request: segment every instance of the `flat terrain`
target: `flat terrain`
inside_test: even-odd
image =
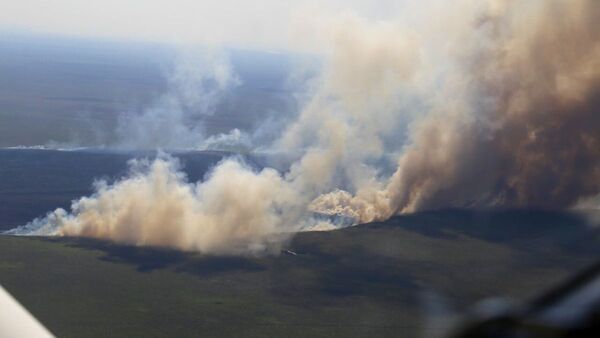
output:
[[[156,157],[156,152],[123,153],[92,151],[66,151],[19,149],[0,149],[0,231],[4,231],[26,223],[59,207],[69,210],[72,200],[92,194],[94,181],[101,179],[111,182],[128,175],[128,161],[133,158],[143,159]],[[212,166],[229,154],[221,152],[190,152],[176,155],[191,182],[195,182],[203,177]],[[257,159],[247,159],[251,163],[257,162]]]
[[[0,283],[58,337],[431,337],[444,331],[446,322],[487,297],[507,297],[519,303],[531,299],[600,258],[600,235],[577,214],[531,210],[446,210],[396,217],[386,222],[366,224],[336,231],[297,234],[276,257],[218,257],[156,248],[125,246],[104,241],[76,238],[0,237]],[[176,52],[172,47],[111,41],[81,41],[70,37],[0,36],[0,147],[30,146],[55,142],[81,146],[110,145],[119,116],[144,113],[168,88],[167,77]],[[153,154],[92,151],[62,151],[19,149],[0,149],[0,232],[22,225],[59,207],[68,209],[72,200],[93,193],[93,182],[98,179],[113,181],[127,174],[127,161],[134,157],[153,157]],[[241,81],[216,108],[214,115],[197,117],[205,126],[207,135],[236,129],[249,130],[265,123],[277,131],[278,121],[298,111],[296,94],[303,90],[289,88],[289,73],[295,56],[234,50],[228,52],[233,67]],[[201,179],[213,165],[229,154],[214,152],[177,154],[191,183]],[[250,166],[263,167],[259,159],[247,155]]]
[[[101,145],[114,141],[114,132],[119,116],[138,114],[153,106],[158,98],[169,90],[167,80],[177,58],[177,49],[172,46],[141,42],[79,39],[74,37],[42,36],[22,34],[5,34],[0,37],[0,127],[0,147],[23,145],[31,146],[56,142],[79,146]],[[287,81],[291,57],[287,55],[241,50],[227,50],[228,60],[240,81],[239,85],[227,92],[227,99],[217,103],[214,114],[195,116],[195,123],[202,123],[208,135],[228,131],[234,128],[250,129],[268,119],[294,112],[294,105]]]
[[[54,333],[62,337],[242,336],[255,337],[273,336],[306,337],[396,336],[409,337],[428,335],[443,328],[439,321],[450,314],[441,307],[463,311],[479,300],[492,296],[509,297],[517,301],[527,300],[595,261],[600,255],[597,233],[574,214],[536,211],[472,211],[450,210],[396,217],[384,223],[373,223],[331,232],[300,233],[286,246],[296,254],[284,253],[278,256],[257,258],[217,257],[152,248],[121,246],[102,241],[71,238],[55,239],[0,236],[0,282]]]

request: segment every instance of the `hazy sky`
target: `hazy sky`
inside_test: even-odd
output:
[[[407,1],[397,0],[261,0],[56,0],[24,0],[12,1],[2,0],[0,15],[0,30],[11,30],[91,36],[173,42],[195,42],[219,44],[266,49],[305,49],[297,44],[298,35],[309,34],[318,35],[313,38],[318,41],[319,31],[313,29],[308,32],[298,26],[311,25],[308,21],[345,12],[350,12],[371,20],[382,20],[402,13]]]

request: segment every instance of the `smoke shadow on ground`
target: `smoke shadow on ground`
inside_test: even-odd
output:
[[[51,238],[46,240],[62,242],[70,247],[98,251],[103,253],[98,259],[107,262],[128,264],[134,266],[138,272],[148,273],[156,270],[167,269],[172,269],[177,272],[188,273],[194,274],[200,276],[206,276],[233,271],[259,271],[265,269],[261,265],[243,257],[211,256],[202,256],[199,254],[163,248],[151,247],[141,247],[119,244],[108,241],[95,239],[85,238],[66,237],[62,238]]]
[[[380,262],[372,263],[382,258],[370,255],[363,255],[358,259],[351,259],[343,262],[341,266],[327,266],[320,269],[319,283],[320,287],[319,291],[328,295],[337,297],[356,296],[369,296],[374,297],[381,296],[390,299],[395,299],[398,301],[414,300],[410,295],[418,288],[414,282],[414,276],[408,273],[400,271],[397,265]],[[397,296],[402,294],[402,298]]]
[[[597,244],[600,239],[600,229],[590,225],[584,215],[575,212],[527,209],[490,210],[446,209],[444,210],[428,211],[405,215],[396,216],[385,222],[378,222],[362,225],[368,228],[392,227],[396,226],[433,238],[453,239],[460,235],[465,235],[491,242],[503,244],[522,250],[533,252],[538,252],[552,248],[573,254],[600,255],[600,249]]]
[[[277,257],[268,258],[271,282],[270,293],[290,305],[311,308],[318,306],[328,306],[337,302],[371,301],[416,306],[417,302],[415,295],[418,288],[411,273],[396,259],[381,256],[367,249],[352,239],[343,231],[300,233],[291,241],[289,248],[291,253],[283,254]]]
[[[377,256],[358,246],[354,246],[350,252],[333,254],[328,252],[328,248],[314,242],[312,236],[298,236],[298,240],[294,241],[290,244],[290,251],[284,251],[278,256],[255,257],[215,256],[154,247],[139,247],[119,244],[104,240],[72,237],[52,238],[40,238],[41,240],[60,243],[69,247],[99,252],[98,260],[105,262],[130,265],[139,273],[151,273],[155,271],[168,271],[193,275],[204,280],[223,275],[237,276],[243,280],[252,279],[252,274],[259,274],[261,280],[267,281],[267,288],[270,294],[290,305],[308,307],[325,305],[337,301],[349,301],[357,297],[363,297],[367,299],[416,305],[417,298],[413,297],[417,288],[413,281],[414,277],[402,269],[393,259]],[[330,246],[346,245],[346,239],[334,235]],[[326,233],[318,233],[327,237]]]
[[[218,256],[205,256],[203,257],[197,257],[191,260],[187,261],[176,269],[175,271],[189,273],[200,276],[205,276],[236,271],[239,272],[259,272],[267,269],[266,267],[250,259],[241,257],[225,256],[220,257]]]
[[[492,292],[493,287],[485,285],[491,280],[502,284],[505,291],[518,298],[531,293],[531,289],[539,289],[538,283],[545,283],[600,257],[597,228],[590,228],[583,218],[574,213],[533,210],[439,210],[395,217],[385,222],[371,223],[329,232],[309,232],[297,234],[280,255],[259,257],[214,256],[160,248],[121,245],[102,240],[79,238],[46,238],[68,246],[95,251],[101,261],[132,266],[142,274],[160,270],[195,276],[200,280],[218,280],[225,275],[239,286],[261,284],[261,290],[288,305],[307,308],[364,300],[407,306],[417,306],[419,292],[430,289],[439,290],[461,304],[468,305]],[[497,276],[511,276],[499,280]]]

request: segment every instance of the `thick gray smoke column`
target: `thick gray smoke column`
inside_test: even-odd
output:
[[[349,214],[363,221],[388,218],[394,214],[434,208],[480,206],[568,208],[580,198],[598,193],[600,189],[600,31],[597,26],[600,15],[600,2],[592,0],[572,1],[535,1],[527,2],[495,1],[483,12],[467,20],[473,23],[459,34],[457,40],[451,40],[454,47],[462,50],[448,50],[447,55],[453,64],[436,97],[431,112],[414,124],[412,141],[400,158],[397,170],[380,194],[386,202],[377,204],[370,200],[341,191],[325,195],[314,201],[315,208],[324,212]]]
[[[324,30],[330,37],[327,62],[304,108],[272,148],[298,155],[285,174],[268,168],[257,173],[234,158],[221,162],[203,182],[187,183],[171,159],[160,158],[151,163],[135,164],[131,175],[114,184],[99,183],[96,194],[75,202],[70,213],[60,209],[12,233],[90,236],[140,245],[157,245],[204,252],[239,254],[275,253],[283,241],[295,232],[307,229],[330,229],[336,226],[310,213],[341,214],[362,222],[387,219],[395,214],[433,208],[482,206],[567,208],[579,200],[600,193],[600,31],[596,28],[600,18],[600,2],[592,0],[562,1],[531,1],[526,2],[508,1],[451,1],[449,16],[423,22],[411,29],[394,22],[372,22],[347,14],[328,22]],[[400,153],[395,172],[387,174],[378,163],[389,153]],[[140,133],[161,134],[158,125],[140,123]],[[408,143],[394,141],[408,119]],[[222,138],[245,139],[235,131]],[[181,129],[168,127],[166,134],[177,135]],[[173,125],[189,129],[178,117]],[[211,70],[208,74],[229,74]],[[194,104],[204,107],[202,99]]]
[[[149,107],[140,114],[128,114],[121,117],[118,124],[116,146],[127,149],[178,149],[183,148],[187,149],[202,148],[206,137],[202,122],[202,118],[215,112],[216,106],[231,89],[239,84],[239,79],[234,72],[226,54],[216,49],[204,48],[188,48],[181,50],[168,77],[167,92],[162,95]]]
[[[371,23],[349,13],[332,21],[327,28],[331,35],[330,56],[316,90],[297,120],[290,125],[277,145],[280,149],[304,152],[304,156],[292,166],[291,175],[302,174],[303,188],[308,195],[320,194],[344,185],[356,190],[375,193],[381,187],[378,178],[379,170],[370,163],[385,155],[384,138],[395,132],[394,127],[402,114],[401,94],[404,90],[409,91],[415,76],[415,71],[420,60],[420,52],[415,36],[395,23],[383,22]]]
[[[500,13],[491,13],[480,18],[474,31],[484,39],[463,59],[466,97],[470,114],[466,117],[446,113],[423,122],[415,134],[415,143],[400,160],[399,167],[388,188],[394,211],[399,212],[450,206],[462,206],[478,203],[506,206],[528,206],[562,208],[568,207],[581,197],[600,191],[600,31],[597,24],[600,13],[600,2],[583,0],[578,1],[543,1],[534,6],[514,2]]]
[[[404,35],[398,26],[386,23],[372,24],[353,16],[345,16],[334,21],[331,30],[333,44],[331,60],[317,87],[313,96],[294,123],[289,126],[275,146],[280,150],[302,154],[286,173],[279,173],[271,168],[256,172],[234,159],[224,161],[215,167],[204,182],[187,183],[171,158],[160,158],[151,163],[133,162],[132,174],[113,184],[99,182],[94,195],[74,202],[70,212],[60,209],[23,227],[13,230],[12,234],[26,234],[97,237],[138,245],[153,245],[220,254],[258,254],[278,251],[279,246],[294,233],[303,230],[325,230],[337,226],[314,215],[307,208],[314,198],[333,189],[343,180],[356,187],[371,187],[374,191],[381,186],[374,178],[378,170],[366,162],[371,159],[380,157],[384,152],[381,135],[393,130],[387,121],[393,115],[398,89],[412,80],[414,65],[418,60],[418,51],[411,36]],[[221,138],[244,138],[235,131],[229,135],[211,137],[204,142],[222,142]],[[151,123],[139,130],[146,132],[154,130]],[[149,120],[156,121],[153,114]]]

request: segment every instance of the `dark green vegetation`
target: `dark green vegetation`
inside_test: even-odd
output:
[[[332,337],[367,336],[419,336],[435,314],[426,310],[423,295],[433,291],[459,311],[464,311],[477,301],[490,296],[503,296],[522,301],[537,295],[600,257],[597,232],[587,227],[579,217],[568,213],[525,211],[440,211],[397,217],[383,223],[374,223],[336,231],[298,234],[287,247],[298,255],[283,253],[276,257],[249,258],[233,257],[213,257],[162,249],[122,246],[103,241],[69,238],[57,239],[0,237],[0,282],[52,331],[61,337],[204,336],[325,336]]]
[[[283,253],[276,257],[243,258],[239,257],[212,257],[163,249],[122,246],[103,241],[71,238],[26,238],[0,236],[0,282],[53,332],[61,337],[204,336],[338,336],[389,336],[412,337],[420,335],[424,326],[434,331],[442,325],[436,318],[449,315],[436,309],[442,305],[431,300],[434,293],[458,311],[465,311],[479,300],[492,296],[506,296],[522,301],[539,294],[600,257],[598,233],[575,214],[535,211],[459,211],[455,210],[416,214],[332,232],[301,233],[285,246],[297,254]],[[68,207],[71,200],[91,193],[94,178],[117,179],[127,173],[127,159],[153,154],[70,152],[41,150],[0,150],[0,231],[23,224],[58,207]],[[188,153],[178,155],[190,180],[194,182],[226,154],[220,153]],[[260,167],[260,160],[247,160]]]

